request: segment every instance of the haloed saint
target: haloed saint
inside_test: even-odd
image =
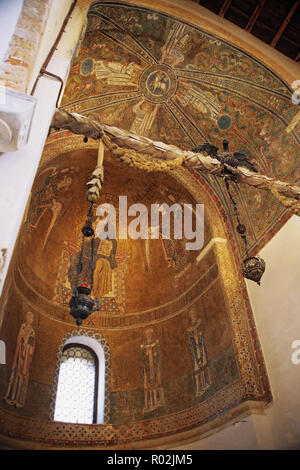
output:
[[[26,321],[21,326],[18,334],[16,347],[12,367],[11,373],[6,394],[4,399],[8,404],[24,408],[29,378],[29,372],[35,348],[35,332],[32,325],[34,320],[33,312],[28,312],[26,315]]]
[[[207,389],[211,386],[211,377],[208,364],[207,354],[205,341],[203,327],[201,320],[198,316],[195,308],[192,308],[189,314],[191,325],[188,329],[188,336],[191,355],[193,364],[195,381],[196,385],[196,397],[203,395]]]

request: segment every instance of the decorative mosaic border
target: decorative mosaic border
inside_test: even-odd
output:
[[[130,444],[140,441],[165,437],[182,432],[188,431],[199,426],[210,424],[212,428],[218,425],[216,420],[225,421],[227,413],[230,420],[230,411],[251,397],[245,397],[245,387],[241,379],[216,394],[213,398],[181,412],[159,418],[119,425],[86,425],[62,423],[50,421],[46,421],[15,415],[0,409],[0,424],[4,435],[11,437],[24,439],[50,445],[67,446],[76,446],[80,445],[109,447]],[[256,411],[261,410],[265,405],[263,397],[256,397]],[[251,412],[249,404],[248,414]]]
[[[104,423],[109,423],[110,419],[110,377],[111,373],[110,356],[110,352],[108,344],[105,338],[102,337],[99,333],[95,333],[91,331],[81,329],[79,330],[74,330],[65,335],[60,345],[58,354],[57,355],[57,361],[53,385],[53,389],[51,401],[50,406],[50,420],[54,421],[54,414],[59,372],[63,351],[66,341],[71,338],[77,336],[83,336],[95,339],[101,346],[103,350],[104,354],[105,362],[105,387],[104,410]]]
[[[213,284],[217,280],[219,276],[217,264],[213,263],[207,271],[192,284],[190,288],[183,292],[182,294],[166,304],[144,311],[130,314],[114,315],[101,314],[97,319],[97,325],[87,324],[84,328],[96,330],[111,329],[127,329],[145,326],[154,322],[159,322],[176,316],[187,309],[203,295]],[[73,326],[74,323],[70,317],[69,312],[66,308],[62,307],[58,309],[55,304],[55,314],[52,313],[54,307],[52,302],[37,293],[26,281],[21,272],[14,273],[13,283],[16,290],[26,303],[29,303],[31,308],[35,308],[35,304],[34,299],[37,299],[40,306],[40,315],[45,316],[51,319]],[[28,297],[31,299],[30,303]]]

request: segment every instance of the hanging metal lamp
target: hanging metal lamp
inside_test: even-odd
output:
[[[260,285],[260,281],[265,271],[266,266],[265,261],[259,256],[257,255],[253,257],[249,257],[244,260],[242,266],[242,273],[244,277],[253,281]]]
[[[79,327],[85,319],[94,312],[100,310],[100,300],[91,298],[91,294],[93,290],[95,263],[95,251],[94,246],[95,232],[93,228],[93,206],[98,200],[103,183],[104,175],[103,167],[104,147],[102,140],[100,139],[99,144],[97,165],[92,175],[90,180],[87,184],[88,188],[86,195],[86,199],[90,203],[87,214],[87,219],[81,231],[83,236],[81,249],[78,262],[76,268],[77,273],[76,278],[75,287],[73,291],[73,295],[69,303],[71,316],[76,319],[76,323]],[[90,262],[90,269],[91,275],[89,288],[88,282],[79,284],[79,276],[83,269],[83,257],[86,239],[91,239],[91,244],[90,251],[91,255]],[[85,137],[84,142],[89,141]]]
[[[265,271],[266,265],[265,261],[258,255],[254,256],[249,256],[248,249],[248,242],[246,234],[246,226],[241,223],[237,206],[236,202],[233,197],[230,190],[230,182],[236,184],[235,179],[232,179],[230,175],[226,175],[224,179],[225,179],[226,189],[230,199],[233,205],[234,213],[238,223],[236,229],[243,241],[245,246],[245,250],[246,256],[242,262],[242,273],[244,277],[255,282],[259,285],[262,277]]]
[[[95,233],[92,226],[93,216],[93,204],[91,201],[88,211],[86,222],[82,229],[83,239],[78,263],[76,267],[77,274],[76,279],[75,287],[73,291],[73,295],[69,303],[70,307],[70,314],[76,319],[76,323],[79,327],[85,319],[92,313],[100,310],[100,299],[93,299],[90,295],[93,289],[94,273],[95,268],[94,251],[94,243]],[[85,283],[78,284],[79,276],[82,271],[83,267],[82,261],[83,257],[86,238],[91,238],[91,257],[90,261],[91,281],[90,287]]]

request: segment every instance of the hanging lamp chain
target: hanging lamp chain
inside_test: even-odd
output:
[[[248,258],[248,242],[246,234],[246,225],[242,224],[240,219],[240,215],[238,211],[237,204],[230,190],[230,186],[231,178],[229,177],[225,177],[226,190],[233,205],[234,214],[236,218],[237,222],[237,224],[236,229],[239,234],[244,242],[246,255]]]
[[[93,291],[94,281],[95,262],[94,244],[95,236],[96,235],[93,235],[91,241],[91,260],[90,264],[91,272],[91,292]]]
[[[91,260],[90,264],[91,274],[91,292],[93,289],[94,280],[95,262],[94,243],[95,235],[92,226],[94,218],[93,213],[93,202],[90,202],[89,207],[87,213],[87,218],[85,224],[82,229],[82,235],[83,233],[82,239],[81,250],[80,250],[78,262],[76,266],[76,281],[74,291],[75,297],[77,293],[77,288],[79,281],[79,276],[82,271],[83,267],[83,256],[85,245],[85,239],[91,236]]]

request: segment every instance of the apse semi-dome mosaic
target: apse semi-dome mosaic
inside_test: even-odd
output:
[[[215,35],[205,32],[205,25],[197,26],[178,20],[167,14],[136,6],[110,2],[96,2],[91,6],[85,35],[74,60],[62,103],[64,109],[91,117],[109,125],[114,125],[140,135],[172,144],[184,149],[190,149],[207,140],[222,149],[222,140],[227,139],[230,143],[230,150],[243,150],[261,173],[289,182],[297,182],[300,176],[299,161],[299,125],[291,134],[286,134],[286,127],[299,109],[291,100],[293,90],[269,69],[249,54]],[[234,189],[242,217],[248,228],[250,245],[256,252],[287,219],[288,215],[281,204],[270,192],[259,191],[245,185]],[[232,219],[230,202],[220,179],[210,175],[201,175],[210,185],[223,202],[230,219]]]
[[[95,269],[93,295],[101,301],[101,308],[83,323],[89,327],[132,327],[174,315],[186,307],[187,299],[192,300],[218,276],[214,266],[206,272],[197,260],[200,250],[185,250],[186,239],[163,239],[161,232],[158,239],[130,239],[101,240],[96,236],[94,244]],[[86,149],[84,144],[82,149],[72,150],[43,163],[33,186],[31,202],[22,232],[22,248],[24,255],[19,260],[19,278],[39,295],[39,299],[52,304],[49,315],[74,325],[74,320],[69,313],[69,302],[77,279],[76,270],[82,243],[81,229],[85,221],[88,204],[85,199],[86,184],[96,159],[96,149]],[[104,168],[105,178],[98,204],[113,204],[118,221],[119,196],[126,195],[128,207],[136,203],[144,203],[150,217],[151,204],[191,204],[194,209],[197,201],[186,186],[195,182],[189,174],[185,178],[183,170],[178,174],[152,173],[142,172],[115,162],[106,153]],[[82,260],[83,270],[78,282],[90,282],[90,264],[91,244],[87,240]],[[203,224],[204,246],[212,239],[209,220],[206,215]],[[95,217],[94,224],[95,229],[100,218]],[[51,153],[55,147],[49,143]]]

